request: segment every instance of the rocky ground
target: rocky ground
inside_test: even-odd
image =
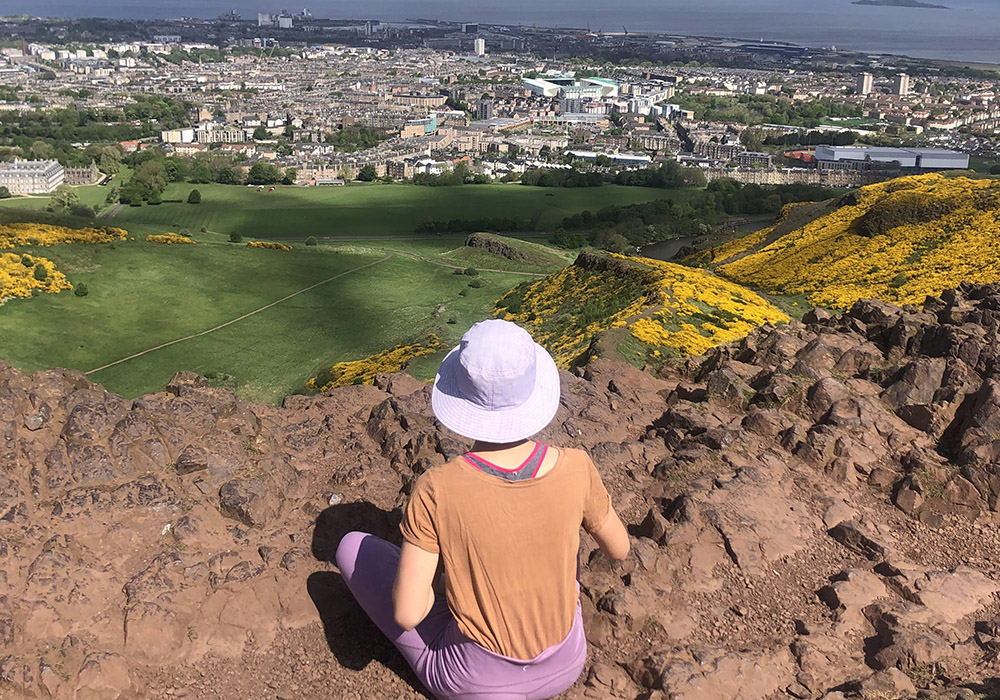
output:
[[[600,359],[576,374],[564,373],[562,407],[544,438],[555,444],[589,448],[634,538],[631,560],[612,566],[584,537],[581,584],[592,662],[569,698],[650,698],[699,699],[1000,697],[1000,515],[1000,286],[966,287],[929,300],[922,310],[862,301],[842,317],[813,311],[802,323],[764,328],[738,344],[651,374]],[[381,376],[377,387],[353,386],[315,397],[289,397],[281,408],[248,404],[191,373],[179,373],[162,392],[130,401],[106,392],[76,372],[54,370],[27,376],[0,364],[0,698],[420,698],[419,685],[351,600],[329,559],[342,533],[359,528],[397,540],[399,511],[415,475],[464,451],[464,444],[434,423],[427,386],[404,375]]]

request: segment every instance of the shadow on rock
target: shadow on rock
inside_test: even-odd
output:
[[[401,518],[400,510],[385,511],[370,503],[364,502],[354,502],[328,507],[317,517],[313,533],[311,550],[314,557],[322,561],[334,562],[336,549],[344,535],[354,531],[366,532],[398,545],[401,544],[399,525]]]
[[[416,691],[431,699],[412,671],[389,640],[381,632],[358,604],[338,572],[314,572],[307,580],[307,591],[318,612],[328,646],[339,664],[347,669],[360,671],[373,661],[379,662],[395,673]],[[318,560],[334,562],[336,549],[343,536],[352,531],[367,532],[398,544],[400,514],[399,510],[385,511],[369,503],[357,502],[326,508],[317,518],[312,541],[312,553]]]

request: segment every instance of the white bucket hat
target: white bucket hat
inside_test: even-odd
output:
[[[560,384],[558,370],[552,358],[544,348],[534,342],[527,332],[516,324],[495,318],[475,324],[462,338],[461,343],[448,354],[440,366],[432,392],[432,407],[435,415],[444,426],[461,435],[475,440],[503,444],[525,439],[541,431],[553,418],[558,408],[560,396]]]

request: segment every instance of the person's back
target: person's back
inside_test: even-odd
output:
[[[578,596],[576,580],[580,524],[592,531],[601,527],[610,512],[610,502],[590,458],[581,450],[559,450],[551,468],[541,476],[512,482],[483,471],[465,456],[424,473],[415,487],[401,527],[405,540],[427,551],[439,551],[444,565],[446,598],[462,632],[489,650],[512,658],[529,659],[564,639],[571,626]]]
[[[552,358],[521,329],[506,321],[493,320],[474,325],[441,364],[432,394],[433,413],[444,426],[475,442],[472,452],[424,473],[415,483],[401,523],[402,549],[365,533],[349,533],[339,544],[336,558],[343,577],[365,611],[398,648],[426,687],[441,699],[544,700],[565,691],[580,675],[587,656],[576,577],[580,527],[587,529],[607,556],[622,560],[629,552],[628,536],[589,457],[583,451],[552,448],[528,440],[550,423],[559,406],[559,375]],[[439,564],[443,565],[446,599],[435,595],[434,586]]]

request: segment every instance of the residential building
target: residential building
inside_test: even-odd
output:
[[[910,90],[910,78],[908,74],[904,73],[900,73],[894,77],[892,88],[893,95],[901,96],[905,96],[909,94]]]
[[[35,161],[17,160],[13,162],[0,164],[0,186],[5,187],[13,194],[49,193],[64,182],[65,172],[63,166],[54,160],[44,161]]]
[[[873,90],[873,74],[865,72],[859,75],[857,81],[856,92],[860,95],[865,96],[871,94]]]
[[[483,56],[486,54],[485,41],[483,38],[476,38],[473,43],[474,47],[474,52],[476,56]]]

